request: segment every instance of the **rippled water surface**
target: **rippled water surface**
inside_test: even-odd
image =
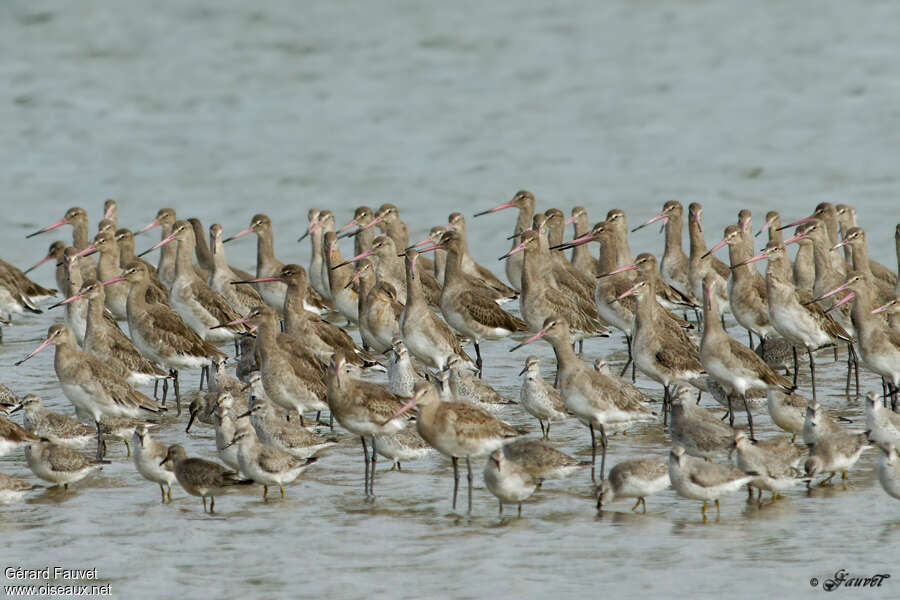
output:
[[[256,212],[268,212],[276,224],[276,253],[287,262],[309,262],[309,244],[296,244],[310,206],[330,207],[344,223],[358,204],[397,203],[416,237],[456,209],[470,215],[527,188],[537,195],[539,207],[585,205],[595,221],[615,206],[626,209],[633,225],[653,215],[666,199],[704,202],[708,242],[746,206],[757,216],[775,207],[788,219],[806,215],[818,201],[855,204],[875,258],[894,266],[893,228],[897,221],[898,73],[897,42],[900,8],[892,2],[569,2],[544,6],[533,3],[162,2],[148,3],[19,1],[0,4],[0,126],[0,257],[24,267],[43,256],[49,243],[71,231],[24,240],[24,234],[60,218],[68,206],[82,205],[96,224],[105,197],[119,198],[122,226],[140,227],[164,204],[235,233]],[[743,493],[724,499],[721,519],[702,522],[698,505],[669,491],[648,500],[648,515],[633,515],[626,500],[597,516],[587,474],[547,483],[517,519],[498,519],[496,500],[484,489],[477,460],[474,515],[450,511],[451,469],[443,457],[408,464],[402,473],[379,471],[375,504],[364,503],[359,442],[341,430],[341,441],[280,500],[264,504],[256,487],[219,498],[215,518],[202,513],[200,501],[176,488],[172,505],[160,505],[156,486],[141,479],[119,446],[101,475],[68,491],[41,490],[19,505],[0,508],[3,565],[95,567],[117,597],[594,597],[632,590],[655,596],[754,595],[776,588],[791,596],[810,592],[809,580],[844,568],[859,576],[892,571],[900,543],[900,506],[884,494],[873,475],[874,450],[864,455],[845,486],[789,493],[775,504],[748,504]],[[54,375],[49,350],[17,369],[11,364],[35,347],[59,312],[17,319],[0,344],[0,378],[18,393],[39,392],[53,409],[70,410]],[[495,258],[507,250],[514,215],[503,213],[469,222],[475,258],[502,272]],[[668,440],[658,423],[611,439],[610,463],[636,456],[667,457]],[[524,351],[509,354],[510,341],[486,346],[487,379],[507,397],[517,396]],[[862,404],[842,398],[843,373],[826,352],[820,354],[820,400],[862,428]],[[214,441],[209,427],[185,437],[183,421],[168,417],[160,438],[186,444],[190,455],[213,456]],[[574,421],[554,426],[553,441],[566,452],[590,458],[589,433]],[[623,340],[619,335],[586,343],[585,356],[624,361]],[[633,250],[662,252],[662,238],[648,228],[630,237]],[[253,266],[255,245],[248,239],[227,247],[232,263]],[[32,479],[20,452],[0,459],[0,471]],[[766,414],[757,417],[760,438],[778,433]],[[501,415],[514,424],[534,423],[514,406]],[[640,378],[639,385],[658,401],[660,387]],[[894,579],[870,594],[897,595]],[[36,279],[50,285],[53,269],[43,266]],[[532,350],[549,359],[549,346],[537,343]],[[863,372],[864,387],[875,387],[875,376]]]

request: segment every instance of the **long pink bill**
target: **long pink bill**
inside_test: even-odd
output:
[[[395,419],[401,416],[407,412],[415,406],[418,401],[418,397],[416,395],[399,409],[389,418],[384,421],[381,425],[386,425]]]
[[[520,343],[515,346],[508,351],[512,352],[515,351],[526,345],[544,337],[546,334],[546,330],[542,329],[542,330]]]
[[[332,267],[331,270],[335,270],[339,268],[358,261],[363,259],[374,255],[374,250],[369,249],[339,264]]]
[[[661,212],[645,222],[632,229],[631,232],[635,232],[660,220],[663,220],[663,225],[667,224],[668,218],[663,210]]]
[[[384,217],[376,217],[371,221],[367,224],[357,228],[356,230],[351,231],[347,231],[337,236],[339,239],[347,237],[354,237],[361,232],[374,226],[382,222]]]
[[[267,282],[273,282],[280,281],[280,278],[277,276],[268,276],[270,277],[265,277],[253,279],[249,280],[235,281],[230,282],[231,285],[248,284],[260,283]]]
[[[84,249],[78,252],[75,256],[80,258],[81,257],[88,256],[97,252],[97,248],[92,244]]]
[[[356,219],[352,219],[352,220],[337,230],[336,234],[337,233],[339,234],[349,230],[353,227],[358,225],[358,221]]]
[[[835,295],[849,288],[850,283],[845,283],[841,285],[810,301],[806,304],[811,304],[822,300]]]
[[[622,300],[627,297],[634,295],[637,286],[633,286],[627,290],[617,297],[616,297],[615,301],[618,302]]]
[[[503,203],[492,208],[474,214],[473,216],[477,217],[497,212],[506,209],[515,207],[515,203],[511,201]]]
[[[434,243],[434,240],[432,236],[428,236],[417,242],[407,247],[406,250],[419,247],[429,243]]]
[[[805,217],[783,226],[779,227],[778,230],[779,231],[793,227],[812,221],[816,217],[813,215]]]
[[[246,324],[250,321],[248,317],[243,317],[224,323],[220,324],[209,329],[216,329],[220,328],[231,327],[243,324]]]
[[[227,243],[253,233],[252,228],[247,228],[242,230],[235,234],[223,240],[223,243]]]
[[[839,242],[830,248],[831,251],[834,251],[849,244],[849,238],[847,238]]]
[[[141,257],[151,252],[160,248],[176,239],[175,234],[171,234],[159,242],[150,248],[144,251],[137,255],[137,257]]]
[[[126,279],[124,275],[120,275],[118,276],[113,278],[109,280],[102,282],[102,285],[106,286],[117,283],[125,281]]]
[[[775,221],[776,217],[772,217],[772,218],[766,221],[760,229],[755,235],[754,237],[758,237],[771,228],[774,221]]]
[[[745,260],[740,262],[732,267],[731,266],[732,271],[738,267],[750,264],[754,262],[760,261],[768,258],[768,254],[764,251],[758,254],[751,257]]]
[[[135,232],[135,235],[139,235],[144,233],[156,227],[161,225],[158,219],[154,219],[146,225]]]
[[[324,222],[316,220],[318,221],[311,221],[308,226],[307,230],[304,234],[299,237],[297,241],[300,242],[310,235],[315,232],[322,227],[323,223]],[[337,232],[339,233],[345,229],[343,228]],[[356,221],[351,221],[352,224]]]
[[[52,260],[52,256],[48,254],[42,259],[35,264],[24,271],[25,275],[29,273],[41,265],[51,260]]]
[[[724,238],[718,242],[710,249],[703,255],[702,254],[701,259],[705,258],[718,250],[726,245],[727,245],[727,238]]]
[[[795,243],[808,238],[808,233],[799,233],[783,241],[783,245],[787,246],[788,245]]]
[[[29,354],[24,358],[13,364],[17,367],[38,353],[46,348],[52,344],[51,340],[49,338],[45,340],[36,348]]]
[[[76,294],[69,297],[59,302],[48,307],[48,310],[61,306],[66,305],[79,299],[83,298],[84,296],[80,294]]]
[[[551,246],[549,250],[564,250],[572,248],[581,245],[589,243],[594,240],[592,234],[587,234],[582,236],[555,246]]]
[[[67,219],[63,217],[63,219],[45,227],[41,229],[26,236],[26,238],[30,238],[43,233],[56,229],[69,223]]]
[[[829,308],[825,310],[826,313],[830,312],[838,308],[851,301],[855,298],[855,293],[851,291],[846,294],[843,298],[834,304]]]
[[[603,278],[624,272],[635,270],[637,269],[637,264],[631,264],[626,266],[621,267],[607,273],[597,276],[598,279]]]
[[[515,254],[524,250],[525,248],[525,243],[523,242],[512,248],[509,252],[498,258],[498,260],[503,260]]]
[[[880,314],[885,312],[891,307],[898,302],[895,300],[891,300],[883,305],[872,310],[871,313],[874,314]]]

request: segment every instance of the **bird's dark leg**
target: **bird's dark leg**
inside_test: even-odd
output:
[[[732,395],[729,393],[725,393],[728,401],[728,406],[729,426],[732,427],[734,426],[734,416],[732,404]]]
[[[750,440],[755,442],[753,423],[752,415],[750,410],[748,400],[747,402],[746,394],[743,394],[742,396],[744,404],[748,419],[748,423],[750,435]]]
[[[664,429],[667,425],[668,418],[669,398],[669,391],[668,386],[664,384],[663,412],[664,414]]]
[[[459,481],[458,464],[458,457],[451,457],[451,461],[453,466],[454,476],[454,483],[453,494],[452,507],[454,511],[456,508],[456,502],[458,490]]]
[[[748,330],[749,346],[751,350],[754,348],[753,339],[753,335],[751,330]]]
[[[364,436],[361,436],[361,441],[364,452],[365,474],[364,485],[366,499],[369,497],[369,471],[370,467],[369,462],[368,451]]]
[[[467,455],[466,460],[467,471],[468,491],[468,514],[471,514],[472,510],[472,491],[473,475],[471,467],[470,459]]]
[[[812,394],[813,400],[816,400],[815,370],[813,351],[808,347],[807,350],[810,362],[810,369],[812,384]]]
[[[591,437],[592,457],[592,471],[591,469],[592,482],[596,486],[595,470],[596,454],[596,442],[594,430],[592,423],[589,423],[589,429]]]
[[[97,443],[96,460],[102,460],[105,454],[105,443],[102,436],[101,428],[101,424],[99,418],[95,422],[96,426],[97,436]]]
[[[479,345],[478,342],[474,342],[474,346],[476,353],[476,366],[479,372],[479,379],[483,378],[483,363]]]
[[[793,363],[794,367],[793,378],[793,387],[796,388],[798,383],[798,356],[796,348],[792,343]]]
[[[179,377],[178,371],[173,369],[170,373],[173,378],[173,383],[176,400],[177,416],[180,416],[181,414],[180,400]]]
[[[370,493],[372,498],[374,498],[374,484],[376,465],[377,457],[377,453],[375,449],[374,437],[371,444],[372,448],[371,459],[370,480],[369,487]]]
[[[608,440],[605,432],[605,428],[602,424],[599,426],[601,435],[602,454],[601,463],[601,481],[603,481],[605,477],[605,465],[607,450]]]

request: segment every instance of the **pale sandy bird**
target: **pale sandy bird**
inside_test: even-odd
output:
[[[835,434],[846,434],[843,428],[838,424],[837,420],[827,413],[824,409],[817,401],[813,400],[808,403],[804,415],[804,419],[801,431],[804,443],[808,445],[813,445],[825,437]]]
[[[414,366],[406,346],[400,337],[395,337],[391,345],[391,350],[387,366],[388,372],[388,387],[391,392],[403,398],[411,398],[417,385],[425,382],[425,378]]]
[[[770,440],[753,442],[743,431],[735,431],[734,436],[734,447],[737,452],[737,465],[740,470],[755,477],[749,484],[759,489],[771,491],[773,500],[777,498],[777,493],[796,486],[804,482],[803,473],[797,466],[802,462],[805,452],[801,447],[793,445],[784,438],[775,438]]]
[[[237,433],[231,444],[239,445],[238,458],[241,468],[241,472],[252,479],[256,484],[262,484],[264,488],[263,499],[267,501],[268,485],[278,486],[281,492],[281,498],[285,496],[284,486],[295,481],[309,466],[317,461],[318,457],[299,458],[281,448],[262,444],[252,430],[245,430]]]
[[[498,205],[493,208],[474,214],[474,218],[509,208],[518,208],[518,215],[511,239],[513,248],[517,246],[520,240],[519,235],[524,231],[530,229],[535,211],[535,196],[530,192],[521,189],[510,201]],[[506,271],[507,279],[516,290],[522,291],[522,274],[524,259],[524,254],[507,254]]]
[[[39,437],[4,416],[0,415],[0,457],[4,456],[32,442],[39,441]],[[9,411],[13,413],[21,409],[21,403]]]
[[[900,500],[900,460],[898,456],[897,448],[892,444],[879,443],[877,446],[882,453],[878,458],[876,465],[879,480],[884,490],[891,496],[896,499]]]
[[[792,443],[798,434],[802,436],[804,432],[804,424],[807,419],[807,407],[809,400],[797,392],[786,394],[774,388],[767,391],[767,407],[772,421],[779,427],[785,431],[792,434]],[[822,424],[829,433],[840,431],[840,427],[834,418],[823,412],[822,417]]]
[[[165,457],[159,464],[172,463],[177,481],[185,491],[192,495],[202,497],[205,513],[207,497],[211,499],[209,512],[214,513],[215,496],[223,494],[228,488],[238,485],[247,485],[253,483],[253,479],[242,479],[238,473],[216,463],[201,458],[189,458],[181,445],[176,444],[170,446]]]
[[[590,466],[590,462],[578,460],[558,450],[544,440],[522,437],[503,445],[502,449],[506,458],[516,462],[537,479],[539,489],[543,480],[562,479]]]
[[[24,427],[41,438],[45,438],[54,443],[76,449],[81,449],[85,447],[96,438],[95,429],[70,416],[51,411],[45,407],[39,397],[33,394],[28,394],[22,401]]]
[[[846,480],[847,472],[858,460],[863,452],[871,447],[865,433],[852,434],[846,433],[838,433],[821,437],[812,447],[809,458],[805,461],[805,472],[811,479],[820,473],[829,473],[828,477],[819,483],[819,485],[827,485],[839,470],[842,475],[842,480]]]
[[[540,359],[533,355],[526,358],[525,366],[519,374],[524,375],[520,393],[520,404],[524,410],[538,419],[543,438],[548,440],[551,422],[565,420],[568,415],[568,411],[559,392],[545,381],[541,376],[540,369]]]
[[[499,499],[499,513],[502,517],[503,503],[513,503],[518,505],[518,516],[521,517],[522,507],[522,502],[531,497],[537,487],[537,480],[519,463],[506,457],[502,449],[498,448],[491,453],[482,472],[487,489]]]
[[[101,470],[104,462],[92,460],[75,450],[44,440],[28,444],[25,454],[28,466],[36,476],[57,485],[62,484],[66,490],[69,484],[77,482]]]
[[[282,415],[278,414],[275,406],[269,400],[254,395],[251,399],[251,404],[246,412],[236,415],[238,419],[249,416],[257,437],[262,444],[276,447],[298,458],[307,458],[324,449],[333,446],[335,442],[312,432],[291,422],[286,421]]]
[[[557,359],[559,388],[567,408],[583,423],[589,427],[592,445],[592,465],[596,463],[596,447],[595,428],[600,430],[602,451],[600,479],[604,478],[608,434],[624,431],[640,423],[654,421],[656,417],[644,404],[644,396],[632,387],[623,386],[621,379],[593,370],[577,357],[572,347],[572,340],[565,320],[548,317],[538,332],[512,349],[512,351],[536,340],[546,338],[552,346]],[[592,466],[592,481],[596,481],[595,470]]]
[[[869,392],[866,396],[865,407],[866,429],[869,433],[869,439],[873,442],[879,442],[887,444],[900,444],[900,414],[893,411],[883,406],[883,401],[880,395],[874,392]]]
[[[417,405],[416,425],[419,434],[433,447],[446,456],[450,457],[454,471],[453,508],[455,508],[459,482],[458,459],[466,458],[468,487],[468,512],[471,513],[472,483],[471,458],[491,453],[507,442],[520,435],[520,431],[497,419],[488,412],[467,403],[440,400],[436,388],[430,384],[422,384],[416,388],[413,398],[399,409],[391,418],[395,419]]]
[[[616,464],[610,471],[608,479],[601,482],[597,505],[598,512],[604,505],[623,498],[637,498],[631,511],[636,511],[639,506],[643,506],[643,510],[646,514],[646,503],[645,498],[660,492],[670,487],[669,467],[665,462],[651,459],[629,459]]]
[[[704,458],[710,458],[722,455],[732,447],[733,429],[702,407],[698,406],[694,400],[694,395],[692,390],[686,386],[681,386],[676,392],[671,400],[672,406],[669,433],[674,443],[692,456]]]
[[[670,452],[668,465],[671,484],[678,494],[685,498],[703,501],[701,512],[704,518],[708,501],[714,500],[718,515],[720,511],[719,498],[733,493],[751,481],[753,477],[729,465],[719,464],[688,456],[682,446],[676,444]]]
[[[402,470],[402,463],[420,459],[433,454],[436,450],[429,445],[414,428],[408,427],[392,434],[373,436],[375,451],[380,455],[392,461],[392,469]]]
[[[0,505],[5,505],[12,504],[21,500],[27,493],[33,489],[33,485],[25,480],[0,473]]]
[[[374,496],[373,490],[376,452],[372,449],[371,471],[367,439],[375,436],[393,434],[406,427],[408,419],[402,416],[403,399],[390,392],[386,387],[357,379],[353,375],[353,366],[347,362],[346,358],[342,352],[336,352],[329,367],[327,382],[327,403],[334,417],[341,425],[352,433],[359,436],[364,450],[365,472],[365,492],[367,499]]]
[[[464,363],[458,356],[451,356],[445,369],[449,372],[449,380],[450,390],[455,400],[473,404],[491,412],[497,412],[503,407],[514,403],[506,399],[487,383],[480,379],[475,377],[469,365]]]
[[[176,482],[173,464],[171,462],[161,463],[168,453],[166,445],[152,438],[150,434],[150,425],[141,423],[135,430],[133,434],[134,452],[132,456],[136,469],[146,479],[159,485],[161,494],[162,502],[171,501],[171,485]]]

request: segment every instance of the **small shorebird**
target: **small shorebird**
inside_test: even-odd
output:
[[[417,385],[425,382],[425,378],[415,366],[402,339],[398,335],[393,341],[387,367],[388,373],[388,387],[391,392],[403,398],[411,398]]]
[[[173,463],[160,464],[167,455],[167,448],[165,444],[153,439],[150,435],[150,428],[148,424],[141,424],[134,431],[132,440],[134,446],[133,461],[138,472],[146,479],[159,485],[161,494],[162,502],[171,501],[171,485],[176,482]]]
[[[294,482],[309,466],[317,461],[318,457],[299,458],[278,447],[265,445],[259,442],[254,430],[245,430],[236,434],[231,444],[238,444],[238,458],[242,473],[264,487],[263,500],[267,501],[268,485],[278,486],[281,492],[281,498],[285,496],[284,485]]]
[[[250,479],[242,479],[238,473],[216,463],[201,458],[189,458],[181,444],[170,445],[164,458],[159,465],[172,463],[176,479],[185,491],[192,495],[202,497],[205,513],[207,497],[211,499],[209,512],[214,513],[215,496],[221,495],[230,487],[238,485],[247,485],[254,482]]]
[[[35,264],[22,272],[26,275],[40,266],[45,263],[50,262],[57,267],[55,271],[55,280],[59,290],[65,293],[66,288],[64,268],[61,267],[63,257],[63,253],[68,246],[65,242],[58,240],[51,243],[45,256]],[[85,268],[85,274],[89,277],[93,276],[94,269],[87,266]]]
[[[520,234],[531,227],[535,208],[535,196],[530,192],[522,190],[515,194],[511,200],[487,210],[476,213],[474,218],[509,208],[518,208],[518,214],[512,237],[512,248],[518,246]],[[522,273],[524,260],[524,255],[519,255],[511,252],[506,255],[507,259],[505,268],[507,277],[513,288],[522,292]]]
[[[507,406],[515,403],[506,399],[498,392],[483,380],[475,378],[469,365],[463,363],[459,356],[451,356],[445,369],[449,372],[448,382],[452,396],[456,401],[467,402],[480,407],[491,412],[497,412],[502,406]]]
[[[101,417],[138,417],[143,412],[155,414],[163,410],[155,401],[136,391],[121,379],[120,373],[93,356],[78,349],[72,332],[65,325],[55,324],[50,327],[46,339],[26,357],[15,364],[20,364],[50,345],[56,346],[54,367],[65,396],[78,408],[90,415],[96,424],[97,436],[97,460],[102,459],[105,448],[101,428]]]
[[[503,283],[487,268],[475,262],[469,251],[467,239],[467,226],[463,213],[455,212],[449,215],[446,231],[452,231],[459,237],[458,250],[460,254],[460,269],[462,273],[478,282],[485,292],[493,297],[495,301],[500,302],[514,299],[518,294],[515,289],[511,288]],[[437,242],[441,238],[432,234],[431,238],[433,242]],[[443,277],[438,282],[444,286]]]
[[[103,464],[108,464],[108,461],[91,460],[84,455],[74,450],[64,446],[58,445],[46,440],[29,443],[25,452],[28,466],[37,477],[57,485],[62,484],[64,489],[68,489],[68,485],[79,481],[101,470]]]
[[[627,430],[637,424],[655,420],[655,416],[643,403],[643,395],[634,388],[620,385],[620,380],[590,368],[577,357],[573,349],[567,324],[563,319],[548,318],[540,331],[510,350],[515,350],[538,339],[546,338],[552,346],[558,363],[558,387],[566,406],[583,423],[589,427],[592,447],[592,481],[596,481],[595,476],[596,449],[595,427],[600,430],[602,451],[600,479],[604,479],[608,434]]]
[[[25,494],[33,489],[32,484],[24,480],[1,473],[0,474],[0,505],[5,505],[12,504],[21,500]]]
[[[719,464],[688,456],[682,446],[676,444],[670,452],[668,468],[672,486],[678,494],[685,498],[703,501],[701,512],[704,519],[708,500],[714,500],[718,515],[720,511],[719,498],[735,492],[754,478],[729,465]]]
[[[416,388],[413,397],[390,417],[392,422],[415,406],[418,406],[416,421],[417,430],[423,439],[442,454],[451,458],[454,472],[454,487],[452,507],[455,511],[459,480],[458,459],[466,458],[468,488],[468,512],[471,513],[472,486],[471,459],[491,453],[508,441],[520,435],[519,431],[494,417],[488,412],[467,403],[440,400],[436,388],[430,384],[422,384]]]
[[[392,434],[373,436],[375,452],[388,459],[393,463],[390,470],[402,470],[401,463],[420,459],[434,453],[435,449],[428,445],[414,428],[408,427]]]
[[[876,466],[879,480],[884,490],[893,498],[900,500],[900,461],[896,446],[889,444],[880,443],[877,446],[882,452],[878,459]]]
[[[537,480],[521,465],[504,455],[503,448],[498,448],[491,453],[484,467],[483,476],[487,488],[499,500],[499,513],[502,517],[503,503],[513,503],[518,505],[518,516],[521,517],[522,507],[522,502],[529,498],[537,488]]]
[[[578,460],[556,449],[549,442],[532,438],[520,437],[513,441],[503,445],[502,450],[506,458],[516,462],[537,479],[539,489],[545,480],[560,479],[565,478],[589,466],[591,462]]]
[[[4,456],[32,442],[38,441],[39,437],[10,420],[0,414],[0,456]],[[10,413],[16,412],[22,408],[21,403],[10,410]]]
[[[43,406],[41,399],[32,393],[23,398],[21,406],[23,410],[23,421],[25,428],[40,438],[45,438],[54,443],[76,449],[82,449],[91,441],[95,439],[95,429],[68,415],[53,412]]]
[[[772,421],[779,427],[785,431],[792,434],[792,443],[798,434],[802,436],[803,434],[809,400],[795,391],[788,395],[776,389],[768,389],[767,394],[767,407]],[[821,426],[829,433],[840,431],[840,425],[827,413],[822,412]]]
[[[249,416],[259,442],[265,445],[279,448],[297,458],[309,458],[322,449],[333,446],[335,442],[329,440],[306,429],[286,421],[276,413],[276,407],[268,399],[257,396],[251,396],[251,404],[246,412],[236,415],[238,419]]]
[[[134,344],[145,357],[168,368],[173,379],[178,412],[180,416],[180,394],[178,376],[179,369],[208,369],[212,358],[226,356],[191,329],[173,309],[160,303],[147,303],[146,292],[150,284],[149,275],[143,263],[133,262],[126,267],[122,275],[102,283],[106,285],[120,281],[129,281],[130,287],[127,307],[129,331]],[[164,391],[168,381],[164,380]]]
[[[550,424],[554,421],[562,421],[567,418],[568,412],[565,404],[559,392],[542,379],[540,371],[540,359],[533,355],[526,358],[525,366],[519,374],[524,375],[520,395],[520,405],[531,415],[538,419],[541,429],[543,439],[549,439]],[[546,420],[546,429],[544,424]]]
[[[883,406],[882,397],[874,392],[869,392],[866,396],[865,407],[866,429],[869,433],[869,441],[893,444],[900,444],[900,414]]]
[[[842,475],[842,479],[846,480],[847,472],[858,460],[863,452],[870,448],[866,433],[850,434],[841,432],[822,437],[812,445],[809,457],[805,463],[805,470],[810,479],[821,473],[830,472],[828,477],[819,483],[819,485],[827,485],[839,470]]]
[[[643,506],[643,512],[646,513],[646,504],[645,497],[653,495],[669,488],[671,484],[668,465],[664,462],[651,459],[633,459],[620,462],[611,469],[608,479],[601,482],[597,503],[598,511],[602,510],[604,504],[608,504],[618,499],[627,498],[637,498],[631,511],[636,511],[639,506]]]
[[[119,255],[120,261],[119,266],[123,269],[130,263],[135,261],[142,262],[146,267],[155,286],[161,289],[167,289],[158,278],[157,272],[155,267],[145,260],[136,256],[134,250],[134,234],[130,229],[124,228],[119,228],[115,234],[115,238],[119,246]]]
[[[271,220],[266,214],[256,214],[251,220],[249,227],[223,240],[224,244],[252,233],[257,234],[257,259],[256,278],[277,276],[284,264],[276,258],[274,252],[274,239]],[[284,307],[284,297],[287,287],[279,281],[268,282],[256,284],[257,290],[267,305],[279,311]]]
[[[802,461],[805,451],[798,446],[793,445],[785,439],[779,438],[754,443],[743,431],[734,431],[734,447],[737,452],[737,465],[740,470],[755,477],[749,484],[758,489],[772,491],[772,500],[776,499],[778,493],[796,486],[803,482],[803,472],[796,466]]]
[[[690,455],[708,459],[723,454],[728,451],[732,444],[733,429],[717,418],[706,409],[697,405],[694,401],[691,389],[682,385],[671,398],[671,417],[669,433],[674,443],[685,449]]]
[[[387,435],[395,433],[407,426],[407,418],[401,418],[402,399],[381,386],[373,383],[356,379],[352,376],[351,367],[343,353],[339,351],[333,357],[328,371],[327,384],[327,395],[328,405],[338,423],[360,438],[364,450],[365,472],[365,490],[366,498],[374,497],[373,491],[376,456],[373,444],[370,473],[369,454],[366,439],[379,435]]]

